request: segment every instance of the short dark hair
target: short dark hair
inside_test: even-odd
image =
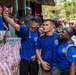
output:
[[[46,19],[45,21],[44,19],[44,22],[48,21],[54,25],[54,21],[50,19]]]
[[[34,21],[33,20],[37,22],[41,25],[42,25],[42,21],[40,17],[38,16],[33,16],[35,17],[30,20]]]
[[[8,8],[13,7],[13,5],[9,5]]]
[[[61,26],[63,27],[64,26],[60,23],[58,26],[58,27]]]
[[[70,36],[71,37],[75,34],[74,31],[74,29],[70,27],[66,27],[68,28],[64,28],[64,29]]]

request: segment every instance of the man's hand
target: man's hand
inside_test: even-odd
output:
[[[16,23],[9,17],[8,16],[9,11],[8,8],[5,8],[3,12],[3,16],[5,19],[15,30],[20,31],[20,26]]]
[[[49,62],[43,61],[42,64],[43,69],[47,71],[52,67],[48,66],[51,64],[47,63]]]
[[[34,61],[36,60],[36,55],[35,55],[31,57],[31,60]]]
[[[3,9],[4,9],[3,13],[3,17],[8,16],[9,11],[7,7],[4,6]]]

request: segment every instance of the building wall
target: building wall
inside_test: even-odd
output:
[[[0,4],[8,6],[10,5],[14,5],[14,0],[9,0],[11,1],[7,0],[0,0]]]
[[[25,13],[24,12],[25,10],[23,8],[23,0],[18,0],[18,16],[20,16],[20,17],[24,15]],[[14,9],[15,9],[14,2],[16,0],[0,0],[0,4],[4,5],[8,7],[9,5],[13,5]],[[28,6],[28,1],[26,0],[26,6]],[[14,12],[15,10],[14,11],[13,9],[13,13],[16,13]]]
[[[18,5],[19,9],[23,9],[23,0],[18,0],[18,3],[19,7]]]

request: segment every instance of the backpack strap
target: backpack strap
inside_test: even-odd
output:
[[[76,47],[74,44],[69,44],[65,49],[65,53],[67,60],[68,58],[68,49],[73,46]]]
[[[40,35],[39,30],[37,28],[37,34],[39,38]]]
[[[44,37],[42,45],[42,57],[44,57],[45,50],[44,49],[45,44],[46,40],[46,35],[44,35]]]
[[[44,50],[44,48],[46,40],[46,35],[44,35],[44,37],[42,45],[42,57],[44,57],[44,54],[46,50]],[[54,54],[54,33],[52,36],[52,58],[54,57],[53,52]],[[51,48],[51,47],[50,46],[50,48]],[[53,60],[54,59],[52,59],[52,60]]]
[[[23,38],[21,43],[22,43],[28,38],[29,32],[29,27],[27,27],[27,31],[24,36],[24,38]]]
[[[54,58],[54,34],[53,32],[52,39],[52,62]]]

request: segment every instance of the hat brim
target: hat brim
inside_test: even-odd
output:
[[[33,18],[30,20],[34,21],[39,22],[37,19]]]

